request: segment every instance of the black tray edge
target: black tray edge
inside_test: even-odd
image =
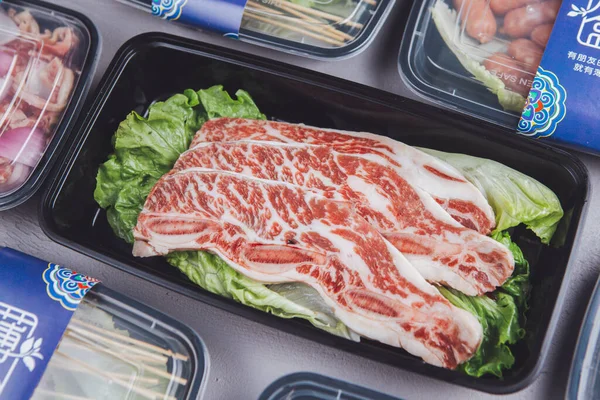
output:
[[[522,147],[530,148],[538,151],[542,150],[568,158],[572,164],[569,169],[573,175],[581,177],[585,182],[585,190],[574,243],[560,288],[553,314],[543,340],[540,355],[530,373],[515,383],[507,385],[498,380],[498,384],[490,385],[488,381],[478,383],[476,378],[462,376],[452,379],[442,379],[447,382],[494,394],[510,394],[521,390],[530,385],[538,376],[544,363],[566,294],[570,280],[573,254],[577,251],[577,240],[580,236],[587,207],[590,185],[587,168],[579,159],[567,152],[552,145],[531,139],[512,135],[506,135],[506,131],[495,125],[449,111],[425,105],[421,103],[363,85],[274,61],[168,34],[152,32],[139,35],[131,39],[123,45],[111,63],[101,82],[93,104],[89,108],[81,125],[87,127],[93,122],[97,109],[103,105],[112,85],[128,61],[138,49],[136,46],[165,46],[175,48],[183,48],[193,53],[210,55],[214,59],[228,61],[232,55],[237,58],[236,63],[242,66],[251,66],[256,69],[299,81],[309,81],[345,94],[360,95],[371,101],[381,104],[401,106],[408,112],[417,111],[424,107],[434,108],[440,120],[445,120],[459,126],[477,123],[482,132],[493,131],[501,131],[504,135],[493,133],[481,133],[497,142],[517,143]],[[130,274],[205,303],[250,319],[268,322],[269,326],[273,326],[301,337],[307,337],[283,326],[280,318],[249,308],[243,314],[237,309],[238,303],[207,293],[202,293],[168,282],[157,282],[152,274],[136,270],[132,271],[129,266],[110,257],[86,248],[55,233],[47,213],[78,154],[81,142],[86,139],[87,133],[79,132],[72,145],[64,154],[70,154],[60,169],[55,179],[45,192],[39,210],[40,225],[44,233],[51,239],[56,242]],[[430,378],[435,378],[425,373],[417,372]],[[377,93],[377,97],[372,96],[373,91]]]
[[[271,400],[274,394],[285,385],[296,384],[303,381],[318,383],[343,391],[349,394],[359,396],[373,400],[401,400],[371,389],[334,378],[310,372],[296,372],[279,378],[272,383],[263,391],[257,400]],[[285,400],[283,398],[272,400]]]
[[[187,398],[202,398],[203,391],[206,387],[206,382],[209,371],[210,360],[208,350],[204,342],[196,331],[188,326],[177,320],[158,310],[132,298],[115,291],[104,285],[100,284],[95,286],[92,290],[100,294],[104,294],[111,298],[130,306],[143,313],[159,320],[163,323],[179,331],[189,341],[186,345],[190,346],[191,354],[194,358],[194,362],[196,367],[194,374],[190,379],[191,383]],[[200,372],[199,366],[203,367]]]

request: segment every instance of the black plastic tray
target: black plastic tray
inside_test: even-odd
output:
[[[51,12],[58,12],[76,20],[88,29],[90,35],[88,44],[86,36],[81,38],[84,42],[79,45],[83,48],[88,48],[87,53],[80,55],[86,59],[82,67],[78,83],[74,90],[68,106],[64,113],[60,123],[57,127],[54,135],[36,168],[23,186],[13,193],[5,196],[0,196],[0,212],[15,207],[31,198],[44,182],[61,151],[65,146],[66,139],[69,135],[76,121],[90,87],[95,70],[101,47],[101,40],[96,26],[84,15],[72,10],[38,0],[11,0],[11,4],[23,7],[33,6],[47,9]]]
[[[128,272],[188,296],[278,328],[336,348],[442,380],[493,393],[506,393],[519,390],[531,383],[538,373],[548,350],[567,286],[569,258],[573,249],[587,196],[588,182],[587,171],[581,162],[564,151],[522,138],[495,126],[367,87],[300,68],[177,37],[157,33],[142,35],[132,39],[121,48],[104,77],[94,102],[80,122],[78,133],[57,176],[45,195],[40,210],[41,226],[53,240]],[[119,123],[132,110],[143,113],[152,102],[191,87],[198,89],[221,83],[232,93],[241,88],[250,92],[263,113],[273,118],[325,127],[353,130],[364,130],[390,136],[410,144],[490,158],[517,169],[545,183],[559,196],[564,208],[573,213],[562,248],[543,247],[526,229],[517,229],[512,236],[531,255],[533,292],[527,326],[528,336],[515,350],[517,363],[503,380],[491,377],[476,379],[457,372],[431,366],[397,348],[366,340],[356,343],[322,332],[302,321],[280,319],[202,290],[160,258],[136,258],[131,255],[132,246],[114,236],[103,212],[94,201],[93,194],[98,167],[112,150],[111,138]]]
[[[239,40],[259,45],[292,54],[323,60],[338,60],[348,58],[356,55],[367,47],[375,38],[379,30],[387,18],[394,5],[395,0],[380,0],[367,12],[362,13],[357,19],[354,13],[347,17],[348,20],[352,20],[363,25],[363,27],[352,41],[340,47],[322,47],[306,43],[295,41],[272,35],[259,32],[245,28],[242,26],[239,31]],[[118,0],[133,6],[139,9],[150,11],[154,0]]]
[[[305,372],[301,372],[281,377],[266,388],[260,396],[258,400],[402,400],[375,391],[342,381],[317,374]]]
[[[598,376],[600,369],[600,339],[598,321],[600,321],[600,279],[598,279],[592,293],[591,299],[588,304],[584,318],[580,328],[579,335],[573,356],[565,398],[565,400],[585,400],[590,398],[594,399],[600,397],[600,380]]]
[[[431,16],[431,9],[437,0],[424,0],[420,2],[414,2],[405,29],[400,49],[398,62],[400,75],[410,88],[420,95],[444,107],[497,124],[510,129],[515,133],[520,117],[519,113],[503,110],[496,95],[489,91],[485,85],[477,81],[460,63],[456,56],[442,38]]]
[[[166,326],[183,335],[181,342],[186,348],[187,352],[190,356],[189,361],[189,366],[193,372],[190,375],[189,381],[190,383],[186,391],[182,393],[178,393],[179,398],[184,399],[200,399],[206,386],[206,381],[209,368],[209,363],[208,352],[204,343],[197,333],[189,327],[161,312],[120,293],[101,284],[95,286],[92,290],[96,293],[106,296],[142,313],[149,318],[146,323],[149,326],[155,326],[156,321],[152,321],[152,319],[158,320]],[[135,338],[135,333],[125,327],[123,327],[131,333]],[[145,327],[140,326],[140,328],[145,329]]]
[[[348,44],[338,48],[325,48],[309,44],[292,41],[253,31],[245,28],[241,28],[239,36],[241,40],[251,43],[274,49],[283,51],[290,54],[300,55],[322,60],[342,60],[356,55],[367,48],[376,37],[379,30],[387,18],[394,5],[395,0],[381,0],[373,10],[366,14],[358,22],[364,25],[357,37]]]

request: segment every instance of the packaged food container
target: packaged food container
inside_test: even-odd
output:
[[[55,264],[49,263],[8,248],[0,248],[0,261],[2,265],[0,290],[0,398],[7,399],[27,398],[38,399],[56,398],[65,399],[197,399],[202,393],[208,369],[208,356],[203,343],[195,332],[169,317],[105,287],[96,280]]]
[[[60,150],[81,107],[93,73],[99,47],[99,36],[92,22],[82,15],[60,7],[36,1],[7,0],[0,3],[0,210],[16,206],[31,197],[46,177],[56,153]]]
[[[586,312],[573,358],[566,396],[566,400],[580,400],[597,398],[600,391],[600,382],[598,378],[600,373],[600,279],[596,284]]]
[[[272,383],[260,396],[258,400],[296,400],[303,399],[326,400],[401,400],[396,398],[339,380],[312,373],[297,373],[285,376]]]
[[[399,63],[400,73],[406,83],[420,95],[444,107],[453,109],[516,130],[538,67],[560,6],[561,0],[504,2],[500,0],[428,0],[414,4],[401,46]]]
[[[251,319],[332,347],[445,381],[492,393],[506,393],[519,390],[531,383],[539,372],[560,314],[569,276],[570,261],[587,197],[588,179],[585,167],[577,158],[561,150],[512,135],[497,126],[344,80],[270,60],[177,37],[157,33],[138,36],[123,46],[107,70],[94,103],[79,121],[76,138],[54,180],[44,195],[39,215],[41,227],[53,240],[133,274],[188,296],[247,317]],[[511,236],[518,244],[533,254],[530,258],[532,287],[526,328],[527,336],[512,349],[516,359],[514,367],[505,372],[503,380],[493,377],[474,378],[459,372],[431,366],[399,349],[364,339],[355,342],[326,333],[299,319],[282,319],[203,290],[160,257],[137,258],[132,255],[132,246],[116,236],[94,198],[98,168],[113,151],[110,132],[115,132],[119,123],[133,110],[143,115],[151,104],[192,87],[196,90],[222,84],[231,93],[239,89],[248,91],[263,113],[273,119],[328,128],[371,132],[391,137],[407,144],[491,159],[517,170],[547,185],[558,197],[568,217],[561,234],[564,244],[556,247],[543,245],[525,228],[515,229]],[[177,74],[172,74],[172,65],[178,65]]]
[[[273,48],[294,54],[323,59],[337,59],[355,55],[372,41],[396,0],[312,0],[301,2],[286,0],[211,0],[210,5],[198,2],[188,2],[180,0],[117,0],[144,10],[164,19],[181,22],[193,27],[215,32],[244,41]]]

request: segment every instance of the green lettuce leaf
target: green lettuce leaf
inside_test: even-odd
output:
[[[190,280],[206,290],[235,300],[245,305],[285,318],[301,318],[309,321],[316,327],[336,335],[357,341],[359,337],[336,318],[315,290],[305,285],[299,284],[265,285],[248,278],[236,271],[220,258],[206,252],[176,252],[166,256],[168,262],[186,275]]]
[[[201,102],[209,119],[223,117],[238,118],[261,119],[266,119],[265,115],[261,113],[251,97],[247,92],[239,89],[236,93],[236,100],[232,99],[222,86],[218,85],[205,90],[197,91]]]
[[[491,235],[495,240],[505,245],[512,252],[515,262],[515,268],[511,277],[502,285],[501,290],[514,298],[515,303],[523,314],[527,309],[527,300],[530,290],[530,283],[529,279],[530,275],[530,271],[529,264],[520,248],[512,241],[508,232],[497,232]]]
[[[489,72],[481,63],[489,54],[506,51],[506,45],[503,41],[495,40],[489,43],[482,44],[464,34],[458,40],[457,36],[461,34],[456,29],[462,25],[458,21],[457,11],[453,10],[442,0],[438,0],[432,8],[431,12],[432,18],[442,38],[446,44],[454,54],[463,67],[488,88],[492,93],[496,94],[501,105],[506,110],[522,113],[526,100],[523,96],[506,88],[504,82],[495,75]]]
[[[515,259],[515,269],[512,276],[507,280],[503,286],[491,294],[494,299],[487,296],[468,296],[453,289],[439,287],[440,292],[453,304],[472,313],[479,321],[483,328],[483,340],[475,355],[464,363],[457,368],[469,375],[477,377],[487,374],[492,374],[502,378],[502,371],[512,367],[515,360],[509,346],[515,343],[524,337],[525,331],[522,327],[525,321],[524,315],[527,309],[527,300],[529,293],[529,265],[519,247],[511,241],[510,235],[506,232],[501,232],[491,235],[494,239],[507,246],[511,251]]]
[[[130,113],[119,126],[113,138],[114,154],[110,155],[108,161],[101,165],[98,172],[94,198],[102,208],[106,209],[108,221],[117,235],[132,244],[133,240],[132,230],[137,222],[137,218],[150,191],[160,177],[169,171],[181,153],[187,150],[194,134],[205,120],[207,116],[199,105],[199,95],[190,89],[183,94],[176,94],[164,102],[159,102],[150,106],[147,119],[134,112]]]
[[[496,215],[496,227],[495,232],[500,232],[523,223],[536,234],[545,245],[549,243],[564,213],[558,198],[550,189],[538,181],[500,163],[487,159],[479,158],[462,154],[446,153],[429,149],[421,148],[419,149],[446,162],[457,169],[486,196]]]

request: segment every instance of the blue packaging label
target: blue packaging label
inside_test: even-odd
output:
[[[60,341],[69,322],[76,308],[85,295],[98,281],[57,265],[43,261],[8,248],[0,248],[0,400],[25,400],[31,397],[45,370],[48,363]]]
[[[152,5],[152,11],[153,15],[169,20],[223,34],[224,36],[238,38],[239,30],[244,10],[247,0],[153,0]]]
[[[597,126],[600,121],[600,104],[596,101],[600,87],[600,0],[564,0],[562,4],[540,65],[537,72],[518,126],[519,133],[532,137],[552,139],[584,150],[596,152],[600,151],[600,136],[596,135]]]

